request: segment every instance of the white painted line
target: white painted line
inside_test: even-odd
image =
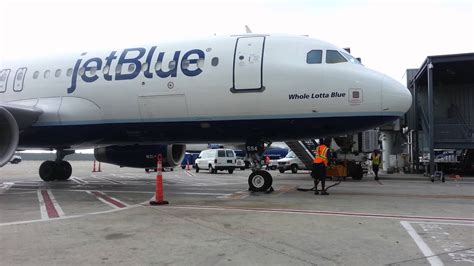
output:
[[[414,221],[410,221],[411,224],[426,224],[443,225],[461,226],[470,226],[474,227],[474,223],[467,223],[469,224],[463,223],[457,223],[439,222],[432,222]]]
[[[65,216],[54,219],[42,219],[30,220],[14,222],[2,223],[0,223],[0,227],[5,226],[17,225],[34,223],[47,222],[59,220],[71,219],[85,217],[93,215],[97,215],[111,213],[119,211],[133,208],[137,207],[141,207],[150,202],[148,201],[144,201],[144,202],[119,209],[114,209],[105,211],[95,212],[84,214],[79,215]]]
[[[195,175],[189,171],[185,171],[186,174],[192,177],[196,176]]]
[[[101,191],[96,191],[92,192],[88,190],[85,192],[95,197],[102,202],[111,207],[114,209],[121,209],[126,207],[129,206],[129,205],[117,199],[106,194]]]
[[[56,200],[52,192],[50,191],[52,190],[47,190],[47,192],[49,195],[54,206],[57,211],[59,216],[61,217],[65,216],[63,211],[59,204]]]
[[[41,193],[41,190],[37,190],[37,194],[39,202],[40,207],[41,219],[44,220],[50,219],[47,212],[45,203],[43,197]]]
[[[429,247],[418,234],[414,228],[413,228],[409,222],[405,221],[400,221],[401,224],[412,238],[415,242],[428,261],[432,266],[441,266],[445,265],[443,263],[438,256],[437,257]]]
[[[91,177],[101,180],[106,181],[110,183],[117,184],[124,184],[123,182],[117,181],[109,178],[96,176],[97,175],[91,175]]]
[[[0,194],[2,194],[9,190],[14,184],[13,182],[5,182],[1,184],[0,187]]]
[[[71,180],[79,184],[84,185],[90,183],[81,178],[74,176],[70,178],[72,179]]]

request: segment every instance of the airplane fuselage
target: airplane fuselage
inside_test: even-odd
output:
[[[0,103],[36,107],[43,111],[37,122],[20,133],[19,148],[48,148],[89,147],[119,144],[226,142],[244,142],[249,139],[278,141],[340,134],[362,130],[394,120],[406,112],[411,104],[411,97],[407,89],[391,79],[346,58],[346,62],[331,63],[333,59],[328,61],[328,50],[343,54],[342,50],[328,43],[300,36],[240,35],[189,41],[158,43],[152,45],[61,56],[53,58],[18,61],[0,66]]]

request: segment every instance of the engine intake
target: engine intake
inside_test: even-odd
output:
[[[169,145],[140,145],[118,146],[111,146],[98,148],[94,149],[94,155],[97,161],[121,166],[139,168],[156,168],[157,162],[157,155],[160,154],[163,156],[163,167],[173,167],[180,164],[184,157],[186,149],[186,145],[180,144],[173,144]]]
[[[8,163],[14,154],[18,145],[19,139],[19,130],[18,125],[14,117],[6,108],[0,107],[0,167]]]

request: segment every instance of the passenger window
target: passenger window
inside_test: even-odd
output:
[[[326,63],[330,64],[347,62],[347,59],[338,52],[339,51],[333,50],[327,50],[326,55]]]
[[[70,67],[67,71],[66,75],[69,77],[72,76],[73,69],[71,68]]]
[[[96,74],[97,70],[97,67],[92,67],[91,66],[90,73],[92,76]]]
[[[176,61],[172,60],[174,61],[170,61],[169,64],[168,68],[169,66],[169,70],[171,70],[175,69],[176,65]]]
[[[197,64],[198,68],[203,68],[204,64],[204,59],[203,58],[199,58]]]
[[[213,66],[217,66],[219,62],[219,58],[217,57],[213,57],[211,61],[211,65]]]
[[[183,69],[187,69],[189,66],[189,60],[182,60],[182,67]]]
[[[85,68],[83,67],[82,66],[79,70],[79,75],[82,76],[85,74]]]
[[[130,64],[128,68],[129,73],[133,73],[135,70],[135,64]]]
[[[23,76],[23,72],[21,72],[17,75],[17,79],[18,81],[22,80]]]
[[[46,70],[44,73],[44,78],[49,78],[50,74],[50,70]]]
[[[55,77],[58,78],[61,74],[61,69],[57,69],[55,73]]]
[[[313,50],[307,53],[307,58],[306,60],[308,64],[321,64],[322,62],[322,50]]]
[[[226,153],[227,153],[227,157],[234,157],[234,153],[230,150],[227,150]]]
[[[120,64],[117,65],[115,70],[116,74],[120,74],[121,72],[122,65]]]
[[[218,157],[226,157],[225,151],[223,150],[218,150]]]
[[[146,62],[142,64],[142,70],[145,71],[148,69],[148,65]]]
[[[33,75],[33,79],[37,79],[39,76],[39,71],[35,71]]]
[[[110,69],[109,65],[105,65],[102,72],[104,73],[102,74],[109,74],[109,69]]]

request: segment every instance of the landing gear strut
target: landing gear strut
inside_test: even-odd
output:
[[[245,146],[246,150],[246,155],[247,159],[251,162],[250,166],[252,171],[248,179],[249,191],[262,192],[269,191],[273,191],[272,185],[273,179],[270,173],[266,171],[261,169],[262,167],[261,162],[262,156],[265,150],[265,143],[262,141],[247,141]],[[272,144],[269,142],[267,146],[268,147]]]
[[[45,181],[61,180],[62,181],[69,179],[72,173],[72,167],[70,163],[66,161],[63,161],[64,157],[71,154],[75,152],[74,150],[66,150],[58,149],[56,153],[56,161],[46,161],[42,163],[39,169],[39,174],[42,180]]]

